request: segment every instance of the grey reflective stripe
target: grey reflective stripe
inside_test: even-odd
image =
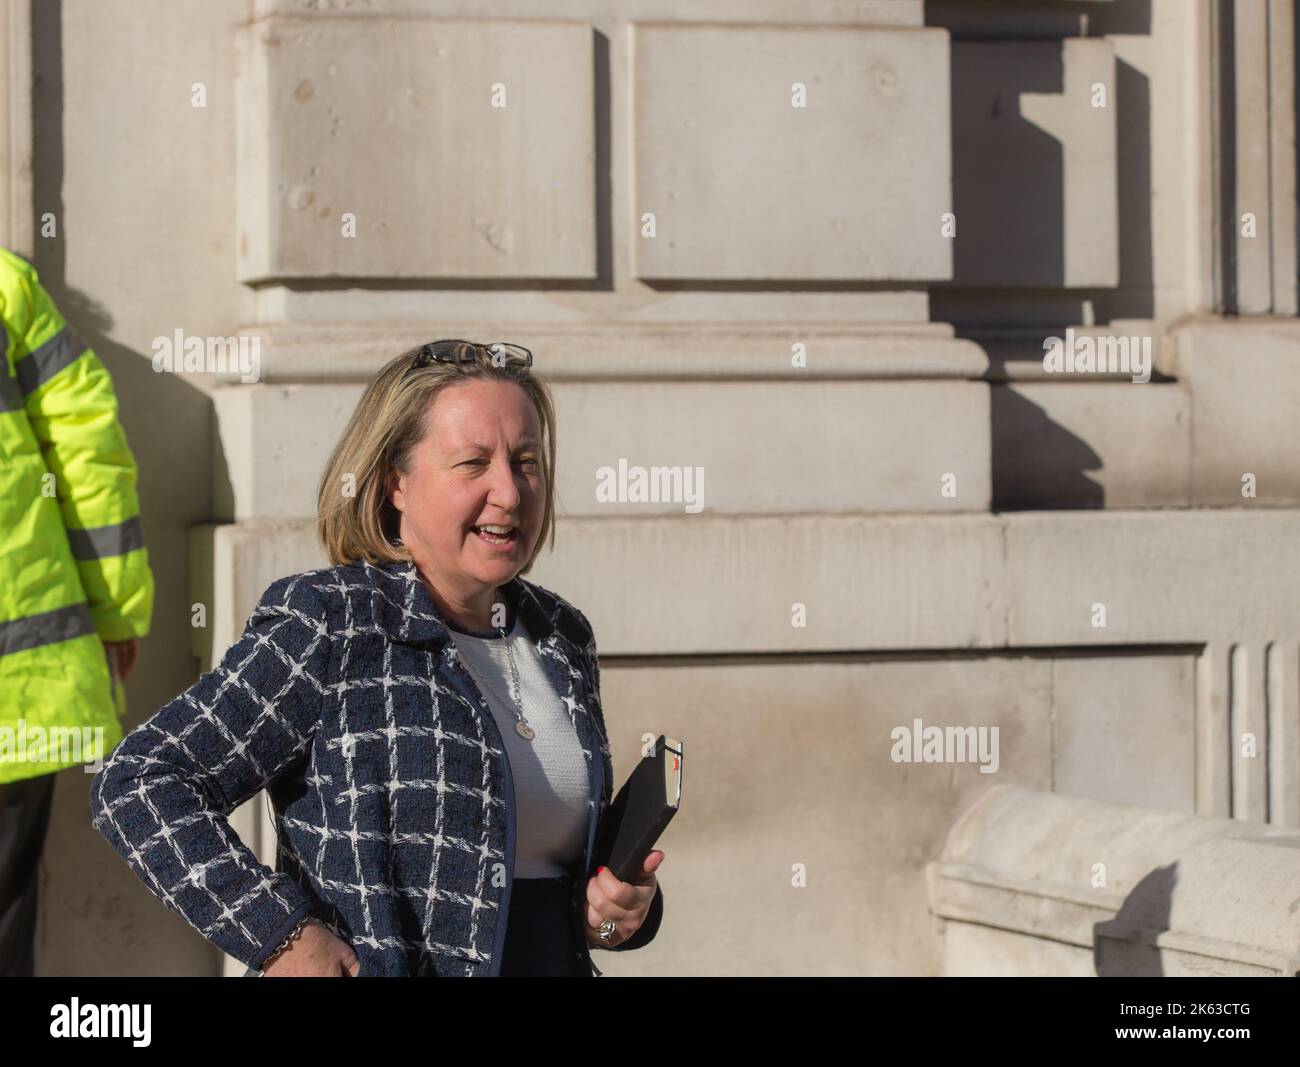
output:
[[[0,412],[24,410],[24,398],[17,379],[8,376],[6,365],[0,372]]]
[[[107,557],[121,555],[143,546],[143,539],[140,517],[136,516],[121,523],[87,529],[67,529],[67,535],[76,560],[91,560]]]
[[[15,366],[23,392],[29,394],[51,378],[85,352],[87,348],[67,324],[57,334],[34,351],[27,358],[17,359]]]
[[[0,324],[0,413],[22,409],[24,405],[24,399],[17,379],[10,376],[7,359],[8,339],[7,331]]]
[[[0,623],[0,656],[22,651],[94,633],[95,629],[87,604],[83,602],[63,607],[47,612]]]

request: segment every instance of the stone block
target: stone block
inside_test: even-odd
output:
[[[272,17],[252,22],[238,34],[238,271],[243,283],[293,279],[374,278],[590,279],[596,276],[594,37],[590,24],[569,21],[311,16],[307,18]]]
[[[1190,475],[1188,457],[1191,447],[1190,400],[1186,389],[1176,385],[1123,382],[1033,383],[991,386],[993,501],[997,509],[1139,508],[1186,507],[1190,504]]]
[[[942,214],[952,209],[948,83],[948,34],[943,30],[870,28],[856,26],[700,25],[642,23],[632,26],[633,145],[636,178],[630,219],[636,276],[644,280],[932,280],[952,277],[952,241],[941,234]],[[655,216],[655,237],[641,236],[645,212]]]

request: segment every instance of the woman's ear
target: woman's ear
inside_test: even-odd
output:
[[[398,503],[395,497],[404,497],[401,488],[401,481],[398,472],[394,469],[390,469],[385,480],[385,499],[396,511],[400,512],[404,510]]]
[[[394,545],[401,545],[400,531],[403,514],[403,508],[398,505],[394,497],[405,498],[401,490],[401,476],[394,470],[390,470],[385,479],[384,503],[381,508],[381,527],[386,531],[384,535]]]

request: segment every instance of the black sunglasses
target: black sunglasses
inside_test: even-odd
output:
[[[517,344],[502,342],[483,344],[462,340],[453,339],[430,342],[422,346],[410,369],[428,366],[431,362],[454,363],[475,362],[481,355],[494,365],[501,366],[512,363],[528,367],[532,365],[533,358],[530,350]]]

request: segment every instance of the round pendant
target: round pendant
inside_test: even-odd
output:
[[[524,738],[531,741],[535,736],[535,731],[525,722],[521,721],[517,721],[516,728],[517,732]]]

